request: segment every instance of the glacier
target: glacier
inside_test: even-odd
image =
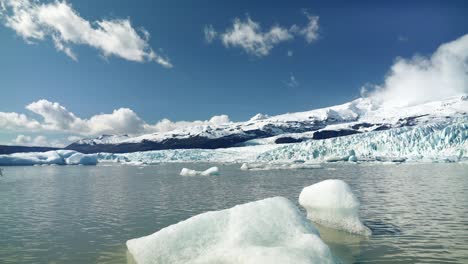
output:
[[[389,161],[430,162],[454,162],[466,160],[468,157],[468,119],[462,119],[448,124],[443,123],[439,123],[408,127],[397,128],[383,131],[377,131],[335,138],[320,140],[313,140],[284,146],[261,153],[257,158],[257,161],[269,162],[276,161],[301,160],[321,162],[344,161]]]
[[[296,206],[286,198],[280,197],[275,197],[235,206],[229,209],[207,212],[192,217],[186,220],[162,229],[153,234],[144,237],[128,240],[126,244],[129,251],[134,260],[140,264],[163,263],[241,263],[246,264],[253,263],[334,263],[334,259],[329,248],[321,239],[317,230],[309,220],[305,218]]]
[[[316,168],[311,163],[334,162],[338,161],[358,163],[367,162],[466,162],[468,158],[468,118],[455,118],[448,121],[401,127],[380,131],[374,131],[333,138],[318,140],[308,140],[300,143],[252,145],[248,146],[216,149],[185,149],[146,151],[120,154],[110,153],[83,154],[75,151],[67,150],[61,150],[44,152],[18,153],[6,155],[0,155],[0,166],[15,165],[40,165],[44,164],[75,165],[79,164],[92,165],[99,163],[115,163],[131,165],[150,165],[165,162],[207,162],[220,163],[224,162],[246,164],[242,167],[246,170],[287,169]]]
[[[355,234],[370,236],[372,231],[361,223],[358,213],[360,204],[357,198],[353,193],[348,184],[341,180],[329,179],[304,188],[300,194],[299,199],[299,204],[306,209],[308,218],[317,223],[333,228]]]

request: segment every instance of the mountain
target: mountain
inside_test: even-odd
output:
[[[114,153],[124,153],[153,150],[176,149],[213,149],[252,145],[294,143],[309,140],[315,140],[333,138],[375,131],[380,131],[410,126],[443,123],[453,119],[468,117],[468,95],[462,95],[428,103],[404,107],[385,107],[370,98],[360,98],[344,104],[315,110],[271,116],[258,114],[248,121],[214,125],[195,126],[163,133],[155,133],[135,137],[111,135],[103,135],[97,138],[80,140],[66,147],[66,149],[87,153],[107,152]]]

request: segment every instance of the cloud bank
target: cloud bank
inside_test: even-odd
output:
[[[224,33],[218,33],[211,24],[204,27],[205,40],[209,43],[211,43],[218,37],[222,43],[226,48],[235,47],[243,49],[248,54],[260,57],[268,55],[273,48],[280,43],[292,40],[297,36],[302,36],[309,44],[318,39],[319,23],[319,16],[312,16],[305,12],[305,14],[309,22],[306,26],[300,27],[295,24],[289,28],[283,27],[279,25],[272,26],[268,31],[264,31],[259,23],[254,21],[249,16],[244,20],[235,17],[232,27],[227,29]]]
[[[381,103],[386,107],[397,107],[408,106],[468,93],[468,33],[456,40],[443,44],[429,57],[419,56],[415,56],[411,59],[397,58],[386,78],[384,84],[379,86],[374,86],[374,91],[370,92],[370,96]]]
[[[138,31],[133,28],[129,19],[122,19],[102,20],[91,22],[83,18],[72,8],[71,4],[64,1],[58,1],[47,3],[41,3],[36,0],[0,0],[1,7],[0,14],[3,23],[14,31],[29,43],[36,41],[42,41],[48,39],[52,40],[56,49],[64,53],[74,60],[77,60],[77,56],[72,49],[72,45],[86,45],[99,50],[104,57],[115,56],[131,61],[140,62],[147,62],[154,61],[167,68],[173,67],[168,59],[155,53],[148,43],[150,35],[146,30],[142,29]]]
[[[17,131],[40,132],[49,132],[53,131],[85,136],[94,136],[104,134],[113,134],[120,135],[122,134],[137,135],[160,132],[166,132],[193,126],[210,125],[217,125],[231,122],[227,115],[222,115],[214,116],[208,120],[204,121],[183,121],[173,122],[168,119],[164,119],[154,124],[150,124],[143,120],[132,110],[128,108],[115,109],[111,114],[99,114],[86,119],[78,117],[63,106],[56,102],[52,102],[42,99],[27,105],[26,109],[39,116],[40,120],[29,117],[24,114],[0,112],[0,127],[6,130]],[[31,138],[20,137],[17,141],[35,141]]]

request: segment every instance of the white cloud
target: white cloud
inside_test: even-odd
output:
[[[288,50],[287,52],[287,56],[290,57],[292,57],[294,53],[293,52],[292,50]]]
[[[272,27],[268,32],[262,32],[259,23],[252,21],[248,16],[245,22],[237,18],[235,20],[232,28],[221,35],[223,44],[227,47],[242,47],[247,53],[258,56],[263,56],[268,55],[271,49],[278,43],[292,39],[293,37],[287,29],[277,26]]]
[[[98,114],[86,119],[78,117],[74,114],[58,103],[49,101],[42,99],[27,105],[26,109],[41,117],[41,121],[28,117],[24,114],[0,112],[0,127],[5,130],[17,131],[40,132],[48,132],[52,131],[76,135],[91,136],[106,134],[121,134],[138,135],[157,132],[165,132],[192,126],[207,125],[216,125],[230,122],[229,117],[225,115],[214,116],[210,119],[205,121],[182,121],[174,122],[167,119],[164,119],[154,124],[149,124],[142,119],[132,110],[128,108],[120,108],[115,110],[109,114]]]
[[[168,59],[160,55],[156,54],[148,44],[149,37],[149,33],[142,29],[140,35],[132,26],[129,19],[124,19],[102,20],[91,22],[83,18],[73,9],[71,5],[65,1],[58,1],[47,3],[42,3],[32,0],[0,0],[3,8],[0,12],[6,26],[12,28],[20,36],[29,42],[43,40],[50,36],[56,48],[56,49],[63,52],[76,61],[78,56],[72,51],[71,45],[88,45],[101,51],[104,56],[116,56],[130,61],[143,62],[154,61],[169,69],[172,65]]]
[[[386,78],[383,85],[374,87],[374,91],[370,93],[370,96],[379,101],[385,106],[408,106],[466,93],[468,93],[468,34],[454,41],[443,44],[433,53],[431,57],[415,56],[411,59],[397,58]]]
[[[304,12],[307,17],[309,21],[306,27],[303,28],[299,30],[299,33],[302,34],[308,43],[312,43],[314,41],[318,39],[319,33],[318,35],[319,25],[319,17],[317,16],[313,16],[311,15],[306,12]]]
[[[8,130],[27,129],[32,130],[37,129],[41,127],[41,124],[37,121],[29,118],[25,115],[12,112],[0,112],[0,127],[3,129]]]
[[[204,29],[204,35],[205,39],[208,43],[212,43],[214,41],[218,34],[215,30],[213,26],[211,25],[206,25]]]
[[[310,43],[317,40],[319,27],[318,16],[312,16],[307,13],[305,13],[309,21],[305,27],[301,27],[294,25],[288,28],[277,25],[271,27],[268,31],[264,31],[258,22],[253,21],[249,16],[243,22],[240,18],[235,18],[232,27],[228,29],[223,33],[218,36],[226,48],[233,47],[241,48],[248,54],[260,57],[268,55],[273,48],[280,43],[292,40],[296,35],[303,36],[308,43]],[[207,25],[204,30],[206,40],[211,43],[218,35],[211,25]]]
[[[35,137],[19,134],[12,142],[12,144],[16,145],[25,146],[37,146],[44,147],[42,146],[53,147],[64,147],[66,144],[57,140],[50,141],[47,137],[40,135],[39,135]]]
[[[292,88],[299,86],[299,82],[298,82],[293,74],[290,74],[289,80],[284,83],[289,87]]]

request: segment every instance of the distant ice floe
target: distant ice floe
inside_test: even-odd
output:
[[[321,240],[318,232],[310,221],[305,218],[294,204],[285,198],[275,197],[254,202],[238,205],[232,208],[219,211],[206,212],[165,228],[151,235],[129,240],[126,244],[129,251],[136,262],[140,264],[159,263],[239,263],[246,264],[269,263],[273,264],[278,263],[334,263],[333,257],[328,246]]]
[[[397,128],[384,131],[366,133],[321,140],[313,140],[295,144],[291,144],[284,146],[259,154],[256,160],[265,162],[299,160],[322,162],[347,161],[355,162],[378,161],[393,161],[400,162],[404,161],[419,162],[455,162],[464,160],[468,158],[468,120],[464,119],[447,125],[443,124],[431,124],[423,126]]]
[[[360,204],[358,200],[351,190],[351,189],[344,181],[338,180],[326,180],[304,188],[299,197],[299,204],[307,210],[307,217],[313,221],[328,227],[345,231],[350,233],[364,235],[371,235],[371,230],[362,224],[359,218],[358,212]]]
[[[8,155],[0,155],[0,166],[30,165],[96,165],[98,162],[98,154],[83,154],[75,151],[67,150],[57,150],[55,151],[42,152],[20,153],[16,153]]]
[[[240,168],[242,170],[258,171],[265,170],[277,170],[298,169],[319,169],[323,167],[318,164],[314,164],[299,162],[295,161],[297,162],[279,163],[243,163]]]
[[[186,168],[183,168],[180,173],[181,176],[204,176],[219,175],[219,168],[217,167],[212,167],[208,169],[203,171],[198,171]]]

